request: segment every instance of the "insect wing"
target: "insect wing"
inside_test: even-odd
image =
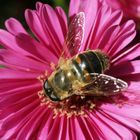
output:
[[[85,94],[99,96],[108,96],[117,94],[125,90],[128,86],[128,84],[124,81],[120,79],[118,79],[108,75],[95,73],[91,73],[91,74],[85,76],[85,78],[90,75],[92,77],[88,84],[81,89],[82,93]]]
[[[64,46],[64,50],[63,54],[64,58],[69,58],[75,55],[81,50],[81,46],[83,41],[84,35],[85,17],[85,14],[83,12],[79,12],[79,13],[75,15],[70,23],[67,35],[65,41]]]

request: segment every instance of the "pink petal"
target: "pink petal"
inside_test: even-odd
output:
[[[99,48],[98,47],[98,43],[102,40],[100,39],[103,39],[102,35],[110,28],[119,24],[120,24],[122,17],[122,13],[120,11],[116,11],[112,13],[111,9],[105,6],[103,6],[100,10],[97,16],[96,15],[96,19],[93,26],[90,38],[91,39],[90,42],[90,48],[95,49]],[[113,43],[113,38],[112,41]]]
[[[39,61],[44,62],[42,63],[50,62],[50,55],[51,57],[51,62],[56,63],[57,63],[58,59],[58,56],[57,56],[51,51],[50,46],[45,46],[38,42],[34,39],[24,34],[21,34],[19,37],[20,40],[17,39],[19,38],[16,38],[17,42],[18,45],[28,52],[36,59]],[[28,39],[28,43],[27,41]],[[47,52],[47,56],[46,54]]]
[[[100,108],[104,110],[105,111],[107,111],[121,116],[124,117],[137,120],[140,120],[140,109],[139,111],[140,105],[136,105],[134,104],[132,105],[126,104],[121,107],[117,106],[118,105],[108,104],[103,104]]]
[[[38,72],[36,73],[43,72],[46,70],[50,71],[50,66],[48,64],[44,64],[40,62],[35,60],[36,59],[30,59],[30,58],[19,54],[9,50],[1,49],[0,52],[0,60],[4,62],[7,67],[6,63],[7,64],[9,64],[13,66],[14,67],[18,68],[22,68],[23,70],[36,72],[34,71]]]
[[[18,134],[21,129],[30,119],[35,113],[36,111],[40,109],[36,103],[37,102],[34,102],[29,105],[24,107],[25,108],[20,110],[22,111],[15,112],[14,115],[10,116],[5,120],[4,124],[2,124],[6,131],[5,132],[2,138],[5,139],[10,138],[8,139],[13,139],[17,137]]]
[[[8,49],[12,50],[20,54],[21,53],[23,55],[30,56],[38,60],[39,61],[43,61],[43,58],[42,57],[36,49],[38,48],[36,47],[42,46],[34,40],[32,39],[28,36],[24,34],[20,34],[20,36],[14,36],[6,31],[4,30],[0,30],[0,44]]]
[[[15,70],[17,71],[5,68],[1,68],[3,69],[0,69],[0,80],[9,79],[17,79],[15,80],[20,79],[37,79],[35,78],[39,76],[39,74],[37,73],[33,73],[32,71],[32,73],[25,71],[21,71]]]
[[[136,120],[124,117],[121,116],[107,111],[106,113],[109,115],[115,120],[124,125],[124,126],[129,128],[133,130],[134,131],[140,132],[140,122]]]
[[[83,135],[84,133],[85,138],[91,140],[89,139],[99,140],[103,139],[104,140],[104,135],[101,135],[103,134],[99,131],[98,131],[97,127],[94,123],[93,121],[92,125],[88,117],[87,118],[80,116],[82,117],[78,117],[79,124],[82,130],[83,130]]]
[[[8,31],[14,35],[19,35],[21,33],[28,35],[28,34],[24,28],[19,21],[13,18],[9,18],[11,19],[6,20],[5,24]]]
[[[96,17],[97,11],[98,13],[98,8],[99,8],[101,4],[100,5],[99,1],[95,0],[77,0],[75,3],[75,0],[71,0],[70,3],[69,13],[69,17],[72,18],[76,13],[83,12],[85,13],[85,18],[86,16],[85,23],[85,35],[83,43],[83,47],[85,47],[85,44],[88,39],[88,37],[90,34],[91,28],[92,30],[93,23]]]
[[[118,0],[114,0],[112,3],[112,0],[105,0],[105,2],[107,2],[111,7],[115,7],[115,9],[120,9],[121,7],[120,2],[119,4]]]
[[[110,56],[112,56],[119,52],[121,50],[131,42],[134,38],[136,34],[135,28],[135,24],[134,21],[130,20],[129,20],[120,27],[120,32],[119,32],[117,37],[116,35],[116,40],[113,45],[111,49],[110,49],[108,53],[109,53]]]
[[[44,31],[44,27],[42,25],[41,20],[38,15],[36,11],[28,10],[27,11],[26,9],[25,14],[26,21],[31,30],[34,34],[39,40],[41,42],[45,44],[45,45],[49,45],[50,42],[49,42],[46,32]]]
[[[67,18],[65,13],[61,7],[56,7],[55,10],[56,13],[58,18],[61,25],[62,30],[63,34],[63,35],[65,38],[68,30],[67,23]]]
[[[127,79],[125,80],[131,82],[135,82],[139,83],[140,79],[140,73],[135,73],[137,74],[132,74],[123,76],[123,78]]]
[[[13,119],[16,112],[20,115],[20,114],[22,111],[24,112],[26,108],[28,108],[32,106],[33,105],[36,105],[36,108],[40,103],[40,102],[37,96],[37,94],[33,94],[35,93],[31,94],[28,96],[19,100],[19,101],[14,102],[11,104],[10,104],[4,108],[3,109],[1,112],[0,120],[4,120],[10,117],[10,118],[12,117]],[[6,123],[6,121],[2,121],[5,123]],[[32,104],[32,105],[28,105],[31,104]],[[19,111],[20,113],[18,113]],[[15,117],[16,119],[16,116]]]
[[[0,44],[6,47],[6,48],[14,50],[14,51],[22,53],[23,55],[27,55],[29,53],[25,51],[18,46],[16,40],[15,36],[14,36],[6,31],[1,29],[0,32]]]
[[[23,27],[16,19],[12,18],[10,18],[10,19],[6,21],[6,26],[9,32],[10,32],[14,35],[20,37],[24,40],[24,38],[32,43],[33,44],[29,47],[34,46],[35,46],[34,50],[36,48],[39,54],[43,57],[48,60],[46,54],[43,53],[45,52],[47,52],[49,56],[49,54],[53,56],[52,57],[52,59],[54,55],[53,55],[54,54],[50,52],[49,49],[43,47],[32,38],[30,37],[28,33],[27,33]],[[55,57],[54,60],[56,59]]]
[[[111,60],[114,65],[116,65],[124,61],[127,61],[132,60],[136,58],[140,55],[139,53],[140,49],[140,44],[136,44],[136,45],[132,47],[133,46],[125,48],[123,51],[113,57],[112,60]]]
[[[1,79],[0,83],[1,85],[0,92],[0,96],[4,96],[5,94],[5,96],[12,92],[12,93],[16,92],[20,92],[25,91],[28,89],[32,89],[33,87],[41,90],[42,88],[41,82],[40,82],[37,80],[36,79],[32,80],[20,80],[22,79],[18,80],[17,79],[15,80],[4,80],[2,81]],[[2,83],[4,82],[8,84],[6,84]],[[38,93],[38,90],[37,91]]]
[[[42,129],[39,131],[38,135],[38,139],[40,140],[49,138],[48,137],[48,135],[51,130],[54,120],[53,117],[53,112],[50,110],[49,109],[47,113],[46,114],[46,118],[45,116],[44,121],[42,120],[44,123],[41,124],[42,128],[41,126]]]
[[[41,2],[36,2],[36,8],[39,13],[41,12],[43,5]]]
[[[63,139],[67,139],[65,138],[67,126],[66,123],[67,125],[67,118],[64,116],[60,117],[59,120],[60,124],[58,129],[58,133],[56,137],[57,140]],[[53,136],[53,130],[48,134],[51,135]],[[52,131],[52,135],[51,133]],[[51,138],[50,137],[50,139],[51,139]]]
[[[126,103],[127,103],[132,106],[135,105],[139,105],[140,103],[140,97],[139,90],[140,84],[139,80],[140,82],[140,77],[137,78],[133,80],[135,81],[128,81],[130,80],[127,81],[129,85],[126,91],[123,92],[123,94],[126,99]],[[131,77],[129,76],[128,76],[126,77]]]
[[[21,129],[18,134],[17,137],[17,139],[23,140],[26,139],[30,139],[34,138],[35,139],[37,138],[35,134],[37,133],[39,127],[42,120],[42,119],[46,113],[45,106],[41,107],[35,112],[35,113],[28,121]]]
[[[127,74],[127,76],[131,74],[133,74],[140,73],[140,61],[138,60],[134,60],[136,61],[127,61],[111,67],[112,68],[110,68],[108,73],[111,75],[115,76],[116,77],[126,76]]]
[[[120,27],[118,26],[113,26],[108,29],[106,29],[106,30],[102,35],[100,38],[100,39],[97,43],[98,49],[99,49],[106,53],[107,54],[108,49],[111,48],[111,47],[114,42],[114,35],[115,37],[118,33]]]
[[[63,44],[64,46],[64,41],[65,37],[63,33],[63,28],[61,27],[61,23],[58,21],[60,20],[58,15],[56,14],[55,10],[54,10],[48,5],[44,5],[42,13],[42,20],[44,21],[43,24],[44,22],[44,27],[47,34],[54,45],[53,48],[54,46],[56,47],[52,49],[56,49],[53,51],[58,51],[56,52],[58,55],[58,52],[61,53],[62,49]]]
[[[127,90],[128,90],[128,93],[130,91],[131,94],[133,93],[134,95],[137,95],[137,92],[139,92],[140,82],[139,82],[140,81],[140,75],[138,75],[138,77],[135,78],[133,78],[134,79],[130,78],[130,76],[127,76],[126,80],[128,80],[129,83],[129,85]],[[129,81],[129,78],[132,79],[133,81]],[[140,100],[140,96],[138,96],[138,98]],[[140,94],[138,93],[138,95]],[[135,103],[135,101],[134,102]],[[136,75],[137,76],[137,75]],[[128,79],[127,79],[128,78]],[[136,93],[135,92],[136,92]],[[136,99],[135,99],[136,100]]]
[[[116,140],[129,140],[127,139],[131,140],[135,140],[137,139],[135,134],[131,131],[123,126],[117,122],[113,120],[113,119],[106,115],[106,116],[103,114],[99,112],[95,112],[97,113],[89,113],[89,117],[91,121],[91,123],[95,122],[97,126],[97,130],[98,129],[105,135],[104,139],[107,140],[112,139],[112,138]]]
[[[70,126],[71,130],[70,128],[71,139],[74,139],[72,140],[80,138],[82,140],[86,139],[85,138],[85,136],[84,136],[82,128],[80,126],[77,118],[74,117],[70,119]]]
[[[63,128],[65,124],[63,124],[63,116],[62,118],[58,116],[57,119],[56,117],[53,123],[51,128],[47,137],[48,140],[53,140],[51,139],[57,140],[64,139],[64,137],[62,137],[63,129]],[[54,137],[54,133],[55,131],[55,135]],[[65,128],[64,133],[66,130]]]
[[[39,88],[37,87],[33,88],[32,86],[30,89],[27,89],[20,92],[12,92],[8,91],[8,93],[2,95],[1,93],[0,95],[1,99],[0,100],[0,108],[3,109],[1,108],[5,109],[5,102],[7,106],[10,106],[14,103],[23,99],[32,95],[33,95],[32,98],[35,94],[38,99],[37,92],[38,90],[39,92]],[[28,94],[31,93],[33,94]]]

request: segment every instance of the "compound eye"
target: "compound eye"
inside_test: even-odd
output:
[[[44,84],[44,89],[47,95],[50,96],[51,96],[51,95],[53,91],[53,90],[51,86],[48,81],[47,79]]]
[[[44,89],[46,90],[51,89],[51,87],[47,79],[44,84]]]
[[[60,99],[58,98],[53,90],[53,89],[49,83],[47,79],[44,84],[44,88],[46,95],[47,96],[53,101],[60,101]]]

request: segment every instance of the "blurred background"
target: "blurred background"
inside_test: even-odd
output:
[[[35,9],[35,3],[38,1],[42,2],[43,3],[47,3],[53,7],[60,6],[67,12],[68,12],[68,10],[69,0],[4,0],[0,0],[0,28],[4,28],[4,21],[9,18],[12,17],[13,17],[19,20],[24,26],[25,27],[27,28],[27,26],[25,22],[24,15],[25,8],[26,9]]]

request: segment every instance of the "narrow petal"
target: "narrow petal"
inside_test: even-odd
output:
[[[104,132],[105,138],[103,139],[107,140],[112,138],[112,137],[116,140],[129,140],[127,139],[131,140],[135,140],[137,139],[135,134],[133,132],[121,125],[117,122],[113,120],[113,119],[106,115],[106,116],[101,114],[100,112],[96,112],[96,114],[92,113],[89,114],[89,118],[91,119],[91,123],[92,123],[95,121],[98,127],[98,130],[99,128],[102,132],[103,134]],[[92,121],[93,119],[93,122]]]
[[[64,38],[65,36],[66,38],[66,36],[68,29],[67,24],[68,26],[66,14],[65,13],[61,7],[56,7],[55,10],[56,13],[58,18],[61,25],[62,30]]]
[[[48,140],[54,139],[55,140],[66,139],[65,136],[66,138],[67,124],[67,120],[66,116],[61,116],[63,117],[57,117],[55,123],[54,122],[51,130],[49,133],[48,138],[47,136]],[[55,130],[56,133],[54,134],[56,134],[54,138],[53,134]]]
[[[26,38],[29,42],[29,39],[32,43],[33,44],[38,47],[36,48],[40,54],[46,58],[46,54],[45,56],[44,53],[41,52],[47,52],[49,56],[50,52],[46,47],[46,49],[43,47],[38,43],[27,33],[23,27],[16,19],[12,18],[11,18],[9,19],[5,22],[5,24],[9,32],[11,32],[13,35],[21,37],[23,40],[23,37],[27,37]],[[51,54],[52,56],[53,58],[53,53]],[[40,51],[41,50],[43,51]]]
[[[43,24],[44,22],[44,27],[47,34],[48,36],[49,34],[49,37],[54,45],[52,46],[56,48],[52,48],[57,54],[60,53],[61,53],[62,49],[62,47],[64,44],[65,37],[63,33],[63,28],[61,27],[61,23],[59,21],[60,15],[59,17],[55,10],[53,10],[50,6],[46,4],[45,6],[44,4],[42,15],[42,20],[44,21]]]
[[[115,76],[116,77],[126,76],[127,75],[140,73],[140,61],[138,60],[134,60],[136,61],[127,61],[111,67],[108,73],[111,75]]]
[[[98,0],[77,0],[75,3],[75,0],[71,0],[70,2],[69,15],[69,16],[72,20],[72,18],[76,13],[83,12],[85,13],[85,26],[86,24],[85,29],[85,35],[83,43],[83,46],[85,46],[85,44],[88,39],[88,37],[90,34],[91,28],[92,30],[93,23],[96,17],[96,15],[98,11],[98,9],[100,6],[101,5]]]
[[[136,34],[135,28],[135,24],[134,21],[130,20],[128,21],[121,26],[120,27],[120,31],[116,37],[115,38],[114,37],[115,41],[112,47],[112,48],[109,49],[108,54],[111,56],[115,55],[117,53],[130,43],[134,38]]]
[[[133,130],[134,131],[140,132],[140,122],[136,120],[128,118],[125,117],[125,118],[121,116],[107,111],[106,113],[112,117],[113,117],[113,119],[124,125],[124,126],[129,128]]]
[[[6,48],[7,49],[13,50],[14,51],[20,54],[32,57],[38,60],[38,61],[42,61],[44,62],[43,58],[42,57],[39,53],[41,51],[36,51],[39,50],[37,47],[42,46],[34,40],[28,36],[24,34],[21,34],[17,36],[15,36],[4,30],[0,30],[0,44]],[[28,43],[27,41],[28,39]]]
[[[116,36],[117,35],[120,28],[119,26],[113,26],[108,29],[106,29],[106,30],[102,35],[100,38],[100,39],[97,43],[98,49],[101,50],[107,54],[108,49],[111,48],[111,47],[114,42],[114,36]]]
[[[5,24],[8,31],[13,34],[16,35],[21,34],[19,33],[23,33],[27,35],[28,35],[27,31],[26,31],[19,21],[13,18],[9,18],[11,19],[6,20]]]
[[[45,44],[45,45],[49,45],[50,42],[49,41],[43,27],[40,19],[39,16],[38,16],[36,11],[28,10],[26,10],[25,13],[25,18],[27,23],[31,30],[34,34],[39,40],[41,42]]]
[[[85,136],[84,136],[82,128],[81,128],[77,119],[78,118],[72,118],[70,119],[71,133],[72,139],[78,139],[80,136],[81,140],[85,140]]]
[[[34,72],[36,71],[37,73],[42,72],[44,72],[47,68],[49,71],[50,67],[49,65],[48,65],[35,60],[36,59],[32,59],[28,57],[24,56],[14,52],[14,51],[4,49],[0,49],[0,60],[4,62],[5,64],[9,64],[14,66],[13,67],[21,68],[21,67],[25,70],[30,71],[34,71]],[[4,65],[7,66],[9,65]]]
[[[82,131],[83,129],[83,134],[84,134],[86,139],[90,140],[94,139],[95,140],[104,140],[105,137],[104,137],[100,131],[98,131],[98,128],[97,130],[95,123],[94,125],[90,123],[88,116],[87,118],[83,117],[80,117],[78,118],[79,122],[79,126],[80,124]]]
[[[54,120],[52,125],[51,126],[51,130],[50,128],[49,132],[47,136],[47,139],[50,140],[54,139],[55,140],[60,140],[58,139],[59,137],[59,131],[61,134],[61,128],[60,130],[61,126],[61,122],[60,124],[61,120],[59,116],[57,116]],[[54,134],[55,131],[55,136]]]
[[[11,34],[4,30],[0,29],[0,44],[7,48],[11,49],[17,52],[19,51],[20,52],[24,55],[27,55],[29,53],[27,52],[22,49],[17,45],[16,38]]]
[[[13,116],[14,119],[14,114],[15,112],[19,112],[21,111],[22,113],[22,108],[24,111],[24,107],[27,107],[27,109],[30,103],[33,105],[34,103],[36,106],[40,105],[40,102],[37,96],[38,95],[33,93],[28,96],[19,100],[19,101],[14,102],[11,104],[8,105],[10,106],[6,106],[6,107],[2,109],[1,113],[0,120],[4,120],[8,118]]]
[[[9,91],[7,95],[7,93],[4,95],[1,94],[0,97],[2,97],[0,100],[0,109],[5,109],[5,102],[7,106],[10,106],[16,102],[22,100],[27,97],[33,95],[32,97],[35,96],[38,98],[37,93],[37,91],[39,91],[38,87],[33,88],[32,86],[30,89],[27,89],[20,92],[11,92]],[[31,93],[33,94],[28,94]]]
[[[33,88],[33,87],[41,90],[42,88],[41,82],[40,82],[37,80],[4,80],[6,81],[2,80],[4,81],[1,80],[0,82],[1,86],[0,91],[0,96],[3,96],[11,92],[19,92],[26,91],[28,89]],[[2,83],[4,82],[8,83],[6,84]]]
[[[53,112],[50,110],[48,110],[47,114],[46,112],[46,117],[44,119],[44,123],[42,123],[42,129],[39,131],[38,136],[38,140],[47,139],[48,137],[48,135],[51,130],[53,123],[54,119],[53,118]]]
[[[101,40],[102,39],[103,39],[102,35],[109,29],[112,27],[120,24],[122,17],[122,13],[120,11],[116,11],[112,13],[111,9],[105,6],[101,6],[103,7],[99,10],[97,17],[96,15],[96,19],[94,23],[90,37],[90,45],[87,45],[91,47],[90,48],[94,49],[98,49],[99,46],[98,45]],[[112,41],[113,43],[113,38]]]
[[[44,107],[46,107],[45,106],[41,107],[40,107],[35,113],[23,127],[22,127],[17,136],[17,139],[22,139],[20,140],[25,139],[29,140],[27,139],[33,139],[31,138],[37,139],[36,135],[36,131],[37,132],[40,125],[41,120],[42,122],[42,117],[45,115],[46,111]]]
[[[41,12],[43,5],[44,4],[40,2],[36,2],[36,8],[39,13]]]
[[[25,71],[20,71],[16,70],[16,71],[11,69],[3,68],[1,69],[0,70],[0,80],[9,79],[34,79],[40,75],[37,73],[32,73]]]
[[[0,134],[0,138],[3,139],[15,139],[19,131],[26,123],[33,115],[37,110],[37,101],[32,102],[30,105],[24,106],[24,108],[23,108],[19,111],[15,111],[13,115],[10,111],[11,114],[7,115],[9,116],[7,117],[2,121],[1,122],[0,124],[3,131],[3,133],[1,130]]]
[[[138,44],[134,45],[132,48],[132,46],[125,48],[119,53],[112,58],[111,62],[115,65],[116,65],[124,61],[127,61],[132,60],[138,57],[139,56],[140,56],[139,52],[140,50],[140,44]]]
[[[134,105],[136,104],[132,105],[126,104],[121,107],[117,106],[118,105],[109,104],[105,104],[100,107],[100,108],[104,110],[104,111],[108,111],[112,113],[117,114],[123,117],[126,117],[131,119],[140,120],[140,109],[139,111],[140,105]]]

